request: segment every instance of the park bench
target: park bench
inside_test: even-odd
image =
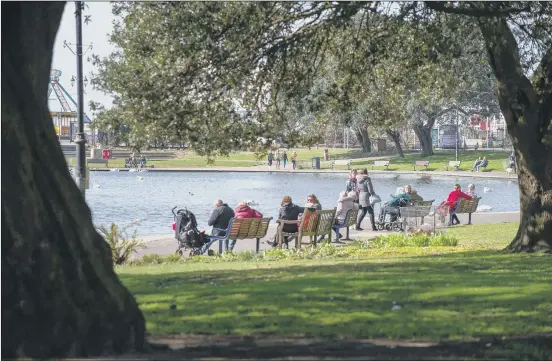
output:
[[[403,219],[403,229],[405,229],[406,221],[407,218],[421,218],[421,224],[425,223],[424,222],[424,218],[430,214],[432,206],[434,200],[429,200],[425,201],[415,201],[413,206],[401,207],[401,216]]]
[[[431,162],[427,160],[425,161],[417,161],[413,164],[414,172],[416,169],[416,167],[425,167],[425,170],[428,170],[428,167],[430,163]]]
[[[315,246],[319,236],[328,236],[328,242],[331,242],[331,234],[335,219],[336,208],[329,210],[313,210],[306,207],[300,221],[294,220],[277,220],[278,226],[279,247],[282,248],[284,243],[284,236],[293,237],[295,240],[295,248],[299,249],[302,244],[306,244]],[[287,224],[298,224],[298,231],[292,233],[283,231],[283,226]],[[303,237],[309,237],[309,242],[305,243],[301,242]]]
[[[109,166],[108,165],[108,160],[106,159],[87,159],[87,163],[88,165],[95,164],[105,164],[105,167]]]
[[[451,168],[455,168],[456,171],[458,171],[461,164],[461,161],[449,161],[448,164],[445,165],[445,170],[448,171],[450,167]]]
[[[487,161],[487,164],[483,166],[484,165],[479,166],[478,170],[478,172],[480,168],[482,171],[482,172],[486,172],[487,170],[487,168],[489,164]]]
[[[450,212],[449,225],[452,225],[452,214],[468,214],[468,224],[471,224],[471,217],[472,213],[476,212],[478,205],[479,201],[482,197],[478,197],[471,200],[466,199],[462,198],[457,204],[455,208]]]
[[[230,221],[227,229],[221,229],[213,228],[212,233],[214,234],[210,236],[211,241],[219,241],[219,254],[222,254],[223,248],[223,241],[250,239],[256,239],[256,253],[259,253],[260,243],[260,239],[266,236],[268,230],[269,224],[273,217],[269,217],[267,218],[232,218]],[[215,236],[220,232],[226,232],[221,236]]]
[[[350,169],[351,161],[352,160],[335,160],[331,162],[331,166],[332,170],[334,169],[334,165],[339,166],[347,166],[347,169]]]
[[[386,168],[387,171],[390,164],[390,161],[374,161],[374,163],[372,165],[372,171],[375,165],[376,166],[382,166]]]
[[[341,229],[346,228],[346,234],[345,238],[342,239],[345,240],[351,240],[349,237],[349,233],[350,227],[355,226],[358,215],[359,209],[351,209],[346,212],[346,213],[343,224],[335,224],[334,226],[334,230],[336,234],[336,243],[340,243],[340,236],[339,238],[340,230]]]

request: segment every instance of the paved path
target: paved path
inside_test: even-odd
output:
[[[139,251],[135,256],[139,258],[147,254],[157,254],[165,256],[174,253],[177,247],[177,243],[173,234],[144,237],[145,248]],[[519,212],[481,212],[472,215],[472,224],[492,224],[508,222],[514,222],[519,221],[520,216]],[[390,234],[386,231],[368,231],[370,228],[369,220],[365,219],[361,226],[366,230],[362,231],[356,231],[351,228],[350,235],[351,239],[361,239],[372,238],[381,235]],[[234,251],[251,251],[255,250],[255,240],[239,240],[236,244]],[[260,249],[263,250],[272,248],[265,242],[275,235],[276,228],[274,223],[269,229],[266,237],[262,239]],[[467,223],[467,215],[461,214],[459,216],[461,223]],[[213,250],[218,251],[218,242],[212,246]],[[344,230],[342,230],[341,234],[345,235]]]
[[[330,170],[332,169],[298,169],[294,170],[290,168],[282,169],[275,169],[275,167],[269,169],[267,165],[261,165],[257,166],[237,167],[207,166],[203,167],[160,168],[148,168],[147,172],[247,172],[303,173],[330,173],[345,174],[350,171],[343,169]],[[393,171],[379,170],[369,170],[369,172],[374,174],[409,175],[415,174],[421,176],[467,177],[474,178],[509,179],[507,180],[517,181],[517,175],[504,172],[482,172],[460,171],[419,171],[397,170]],[[109,171],[109,168],[91,168],[92,171]],[[120,171],[128,171],[128,169],[120,168]]]

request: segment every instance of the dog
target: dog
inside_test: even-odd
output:
[[[507,168],[506,171],[508,175],[511,175],[513,173],[513,169],[511,168]]]

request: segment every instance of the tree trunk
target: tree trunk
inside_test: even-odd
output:
[[[548,252],[552,250],[552,105],[552,48],[548,48],[534,74],[533,85],[525,75],[520,60],[518,46],[505,18],[480,18],[479,23],[489,57],[489,61],[497,80],[499,105],[507,123],[507,128],[512,140],[517,158],[520,199],[520,224],[517,234],[507,249],[517,252],[524,251],[538,251],[543,250]]]
[[[113,268],[109,246],[93,227],[90,211],[69,172],[54,131],[48,108],[47,92],[54,40],[60,23],[65,2],[3,2],[2,9],[5,15],[2,25],[2,188],[7,191],[2,192],[2,328],[8,335],[2,338],[2,354],[4,358],[27,357],[42,358],[104,355],[144,349],[146,347],[144,318],[134,298],[120,282]]]
[[[430,156],[434,154],[433,149],[433,144],[431,134],[431,130],[435,121],[434,120],[429,122],[425,125],[415,125],[413,128],[416,135],[420,143],[421,149],[421,153],[422,157]]]
[[[354,132],[355,136],[356,137],[358,142],[362,149],[362,152],[367,153],[369,152],[365,148],[362,136],[362,134],[358,128],[354,128]]]
[[[386,134],[390,137],[395,144],[396,149],[398,154],[400,158],[404,158],[404,153],[402,148],[401,141],[400,133],[397,131],[390,130],[386,130]]]
[[[366,153],[371,153],[372,151],[372,144],[366,127],[362,127],[361,130],[362,140],[363,146],[366,150]]]

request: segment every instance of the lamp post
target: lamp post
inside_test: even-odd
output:
[[[458,109],[456,109],[456,139],[455,156],[455,160],[458,161],[458,151],[459,133],[458,116]]]
[[[83,77],[83,63],[82,59],[83,55],[82,44],[82,12],[83,2],[77,1],[75,4],[76,36],[77,77],[77,130],[75,142],[77,146],[76,153],[76,161],[75,176],[77,185],[83,196],[85,196],[86,160],[85,148],[86,142],[84,130],[84,122]]]

